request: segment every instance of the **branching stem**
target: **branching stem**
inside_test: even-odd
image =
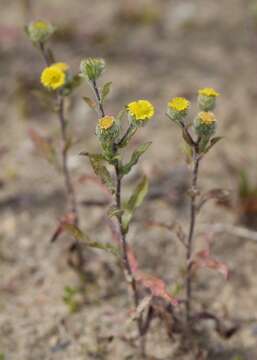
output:
[[[135,307],[137,308],[139,304],[139,296],[138,292],[135,278],[134,278],[129,259],[129,251],[126,237],[126,233],[123,228],[121,211],[122,211],[121,195],[122,189],[122,174],[120,168],[121,165],[120,160],[115,160],[114,166],[115,172],[116,181],[115,202],[116,207],[119,211],[117,217],[120,235],[121,235],[123,264],[125,275],[129,282],[132,290],[134,302]],[[140,339],[141,354],[144,358],[145,354],[145,341],[144,336],[146,332],[144,328],[142,316],[138,317],[137,322],[138,331]],[[92,85],[98,105],[99,113],[100,116],[104,117],[105,113],[103,105],[101,101],[99,90],[97,86],[96,81],[92,81]],[[118,145],[126,138],[123,136],[121,141],[117,144],[114,144],[113,150],[117,154],[118,149]],[[126,133],[126,137],[131,130],[131,127],[129,127]]]

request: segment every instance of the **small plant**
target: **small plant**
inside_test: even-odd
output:
[[[79,290],[73,287],[67,286],[64,289],[63,302],[67,305],[70,312],[73,313],[77,311],[78,311],[80,303],[79,302],[77,298],[77,296],[79,292]]]
[[[34,129],[30,129],[30,136],[41,154],[53,165],[57,171],[62,173],[65,185],[67,205],[67,211],[63,218],[64,220],[77,225],[79,224],[79,217],[76,193],[68,163],[69,153],[74,141],[70,133],[69,126],[69,122],[66,117],[65,108],[65,104],[67,97],[71,95],[74,90],[80,85],[80,78],[77,73],[74,75],[70,73],[69,65],[63,62],[57,62],[52,51],[47,45],[48,41],[55,31],[55,27],[48,23],[42,20],[33,22],[25,28],[26,33],[34,45],[40,52],[45,62],[46,66],[43,70],[40,77],[41,84],[50,96],[50,110],[54,111],[60,126],[61,147],[60,154],[58,154],[51,141],[47,140]],[[80,272],[82,272],[83,262],[83,256],[80,244],[77,242],[71,245],[70,249],[77,254],[77,263],[71,264]],[[62,233],[62,228],[60,224],[51,240],[54,241]],[[49,106],[49,99],[47,103]]]
[[[197,213],[199,209],[197,202],[197,198],[199,198],[200,193],[198,186],[199,167],[201,162],[204,157],[210,150],[221,138],[219,137],[214,137],[216,130],[216,118],[213,112],[216,103],[216,99],[219,94],[212,88],[199,89],[198,104],[200,110],[193,122],[187,121],[186,117],[191,103],[185,98],[174,98],[168,103],[167,116],[182,130],[182,134],[185,144],[186,153],[188,161],[192,164],[192,177],[191,188],[189,192],[190,200],[190,222],[188,235],[185,243],[186,251],[187,272],[186,279],[186,317],[188,322],[191,322],[192,292],[192,269],[198,266],[208,266],[213,267],[213,262],[209,258],[209,251],[198,253],[194,260],[194,236]],[[194,133],[190,132],[191,129]]]

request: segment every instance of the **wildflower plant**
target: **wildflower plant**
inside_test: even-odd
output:
[[[73,140],[69,131],[69,122],[66,117],[65,108],[65,103],[66,99],[75,89],[80,83],[80,78],[77,74],[73,75],[70,71],[69,65],[63,62],[56,62],[54,55],[48,44],[48,42],[55,31],[55,27],[47,22],[40,20],[31,23],[24,29],[33,44],[40,52],[45,63],[45,66],[42,71],[40,77],[40,81],[43,88],[49,93],[53,100],[54,104],[52,110],[56,113],[60,128],[60,135],[62,144],[60,153],[61,161],[59,161],[56,149],[40,135],[34,130],[30,131],[31,138],[39,149],[42,154],[48,161],[54,165],[57,171],[62,173],[66,190],[67,212],[64,216],[65,221],[78,225],[79,221],[78,205],[74,186],[68,163],[69,152],[73,144]],[[82,271],[83,259],[81,245],[77,242],[71,245],[71,251],[76,253],[77,257],[77,263],[73,264],[77,270]],[[63,219],[52,237],[53,242],[61,233]]]
[[[210,257],[210,249],[205,249],[195,254],[195,228],[198,213],[205,201],[201,200],[209,197],[208,194],[202,195],[199,189],[198,184],[199,170],[201,162],[212,148],[221,138],[216,136],[217,122],[215,114],[213,113],[219,93],[212,88],[204,88],[199,90],[198,95],[198,103],[199,111],[193,121],[187,119],[190,103],[186,98],[174,98],[169,101],[167,109],[167,117],[181,129],[185,145],[184,150],[188,161],[192,166],[192,175],[191,186],[189,191],[190,201],[190,217],[188,234],[185,238],[183,243],[186,250],[186,261],[187,267],[186,271],[185,284],[186,297],[185,301],[186,309],[186,317],[189,328],[192,326],[192,322],[196,317],[192,310],[192,286],[193,272],[198,268],[205,267],[215,269],[221,272],[227,277],[228,273],[226,265]],[[210,190],[210,198],[215,193],[219,197],[219,193]]]
[[[154,316],[158,316],[162,319],[172,318],[175,323],[183,324],[191,332],[195,320],[210,319],[215,320],[217,329],[223,329],[217,317],[207,312],[194,314],[193,308],[192,283],[194,270],[205,267],[218,270],[227,277],[228,273],[226,265],[211,257],[209,247],[195,254],[195,231],[197,216],[203,204],[216,192],[210,190],[210,195],[201,193],[198,187],[199,170],[201,162],[212,148],[221,138],[216,136],[217,122],[214,111],[219,93],[212,88],[201,88],[198,93],[198,112],[193,120],[188,119],[191,102],[184,97],[175,97],[168,102],[166,114],[171,121],[180,128],[184,142],[184,150],[188,161],[192,167],[191,187],[189,191],[190,203],[190,214],[188,235],[178,226],[175,230],[185,248],[186,255],[185,288],[185,299],[176,299],[167,290],[166,285],[161,279],[141,271],[136,257],[128,240],[128,233],[135,213],[142,203],[148,191],[148,181],[146,176],[142,176],[129,198],[124,199],[124,180],[150,146],[151,142],[142,143],[133,151],[128,161],[123,160],[133,137],[147,125],[155,115],[155,109],[152,103],[145,99],[138,99],[129,103],[117,114],[107,113],[105,109],[105,102],[110,92],[112,83],[108,82],[99,87],[99,83],[106,68],[106,62],[100,58],[86,58],[81,61],[79,73],[73,75],[68,64],[56,60],[47,43],[56,29],[50,24],[42,21],[36,21],[26,27],[26,32],[32,42],[39,50],[45,62],[40,78],[41,86],[50,94],[55,103],[54,110],[59,121],[62,146],[60,154],[62,164],[59,164],[55,148],[35,131],[31,131],[31,136],[43,155],[62,172],[66,189],[67,211],[51,239],[55,240],[64,230],[76,240],[71,249],[76,251],[79,261],[77,268],[80,272],[83,265],[82,245],[105,250],[118,258],[133,296],[135,315],[140,342],[141,354],[145,357],[145,337]],[[107,213],[108,220],[116,245],[91,240],[89,236],[80,229],[77,195],[68,164],[69,152],[73,143],[69,130],[65,109],[65,101],[84,79],[92,90],[94,98],[88,97],[83,98],[89,107],[97,113],[95,132],[99,145],[99,153],[82,152],[88,159],[96,176],[101,180],[101,185],[108,194],[111,203]],[[76,298],[77,290],[71,287],[65,289],[64,300],[72,312],[76,311],[79,305]],[[184,322],[177,318],[173,308],[185,304]],[[154,303],[154,298],[162,299],[164,305]],[[167,328],[171,328],[169,319]],[[143,298],[142,294],[149,294]]]
[[[121,151],[126,147],[138,129],[146,124],[154,116],[154,106],[147,100],[140,100],[129,103],[124,110],[120,112],[117,116],[110,115],[105,113],[104,102],[110,90],[110,83],[105,84],[100,91],[97,82],[105,68],[103,59],[86,59],[81,62],[81,76],[87,80],[89,85],[92,89],[96,99],[98,119],[96,127],[96,133],[102,153],[96,154],[85,153],[89,158],[94,171],[100,177],[102,181],[113,195],[114,199],[114,204],[111,208],[110,215],[116,217],[118,224],[122,257],[122,263],[126,278],[130,284],[133,294],[135,307],[137,308],[140,300],[136,280],[134,273],[133,265],[130,258],[130,248],[127,242],[127,235],[132,218],[135,211],[141,204],[148,190],[148,179],[144,176],[141,180],[131,196],[127,201],[123,202],[123,179],[132,169],[151,144],[150,142],[140,145],[133,153],[128,163],[124,164]],[[140,315],[137,321],[139,334],[142,340],[143,334],[143,325],[142,318]],[[126,115],[127,116],[128,126],[126,131],[122,134],[121,123]],[[115,176],[115,181],[106,166],[105,163],[113,168]],[[141,340],[142,352],[143,350],[143,342]],[[87,99],[88,103],[93,101]]]

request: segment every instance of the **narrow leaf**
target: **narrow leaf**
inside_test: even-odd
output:
[[[222,139],[224,138],[222,137],[215,137],[211,139],[210,142],[210,143],[204,151],[206,153],[218,142]]]
[[[143,178],[137,186],[134,192],[131,196],[128,201],[125,205],[124,208],[124,212],[122,218],[122,222],[124,230],[125,231],[127,232],[128,230],[129,225],[132,219],[134,213],[136,209],[140,206],[144,199],[148,191],[149,186],[147,177],[144,176]]]
[[[153,296],[162,298],[170,303],[175,306],[178,305],[178,301],[167,291],[166,286],[166,285],[163,280],[159,278],[141,271],[139,271],[135,274],[135,278],[137,282],[150,291]]]
[[[89,97],[83,97],[83,99],[86,103],[92,110],[96,110],[96,102]]]
[[[42,136],[35,130],[33,129],[29,129],[29,135],[31,139],[35,145],[41,156],[45,158],[46,160],[57,168],[58,168],[58,165],[56,152],[53,146],[50,141],[46,139]]]
[[[230,203],[230,192],[226,190],[217,188],[218,189],[213,189],[204,194],[203,195],[201,198],[197,207],[198,212],[206,202],[213,199],[216,200],[217,204],[224,205],[229,205]]]
[[[96,175],[100,177],[101,181],[106,185],[109,190],[113,193],[115,192],[115,188],[112,177],[105,165],[103,165],[104,158],[103,157],[101,154],[94,154],[86,153],[82,153],[82,155],[85,155],[89,157],[90,163]]]
[[[133,153],[130,160],[127,164],[123,166],[122,170],[122,174],[124,175],[128,174],[133,166],[136,165],[139,159],[145,152],[149,147],[151,144],[151,142],[146,142],[148,143],[142,144],[133,152]]]
[[[185,141],[184,140],[181,146],[182,151],[184,154],[186,158],[186,162],[189,164],[193,163],[192,162],[192,158],[193,154],[192,147]]]
[[[109,243],[104,243],[96,241],[91,240],[88,235],[84,232],[83,232],[76,226],[72,224],[64,224],[63,226],[64,230],[70,234],[72,236],[78,241],[80,241],[84,243],[88,246],[94,248],[100,249],[119,257],[120,255],[120,249],[115,246]]]
[[[192,261],[191,259],[190,265],[191,271],[195,271],[200,268],[207,268],[215,270],[219,272],[224,275],[224,276],[227,280],[229,274],[227,265],[218,260],[211,257],[208,250],[203,250],[199,252],[195,254],[195,255]]]
[[[109,82],[105,83],[101,90],[101,101],[103,104],[108,95],[111,89],[112,83],[113,82]]]

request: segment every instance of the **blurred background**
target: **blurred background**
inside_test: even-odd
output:
[[[138,212],[129,238],[144,269],[162,276],[172,291],[181,284],[183,249],[167,231],[145,226],[148,221],[171,222],[176,219],[186,226],[188,217],[188,207],[186,193],[188,186],[188,171],[181,148],[179,131],[165,116],[166,103],[173,96],[185,96],[192,101],[192,117],[196,112],[197,89],[211,86],[221,93],[216,111],[218,122],[218,134],[225,137],[206,158],[202,165],[200,183],[202,189],[222,188],[231,191],[230,198],[218,203],[212,202],[204,208],[199,218],[199,224],[227,224],[245,227],[254,233],[257,229],[257,80],[257,0],[237,0],[216,1],[208,0],[46,0],[42,1],[24,0],[9,1],[1,0],[0,29],[0,162],[0,360],[70,359],[133,359],[134,348],[121,338],[130,306],[122,275],[110,256],[99,252],[88,252],[88,276],[82,296],[76,274],[67,266],[66,259],[68,240],[64,238],[52,245],[49,240],[65,208],[63,180],[37,152],[28,134],[29,129],[33,128],[58,146],[59,126],[54,114],[48,111],[40,94],[41,85],[39,79],[44,63],[39,53],[24,35],[24,25],[34,20],[47,20],[59,28],[50,43],[58,61],[69,63],[73,72],[78,72],[81,59],[90,56],[105,57],[107,67],[103,81],[113,81],[113,88],[106,107],[108,113],[115,114],[130,101],[141,98],[149,99],[156,107],[155,120],[138,132],[131,149],[138,143],[151,140],[153,144],[136,171],[127,181],[127,191],[143,171],[150,177],[151,189],[142,211]],[[244,238],[224,232],[217,237],[213,247],[214,255],[229,266],[231,273],[228,283],[214,272],[202,272],[197,279],[196,296],[202,299],[203,304],[227,319],[233,319],[242,325],[240,331],[229,341],[213,337],[206,342],[208,359],[255,360],[257,355],[257,307],[256,266],[257,244],[250,236]],[[111,236],[102,221],[103,208],[82,205],[88,200],[102,200],[103,196],[94,185],[78,184],[77,179],[82,175],[92,173],[86,159],[77,156],[80,151],[96,152],[98,144],[94,135],[96,117],[81,98],[91,94],[85,82],[70,99],[68,106],[71,131],[77,139],[76,146],[72,149],[69,161],[78,190],[84,228],[97,239],[111,242]],[[169,359],[177,349],[170,341],[160,323],[155,321],[149,342],[149,351],[155,359]],[[75,302],[75,310],[67,306],[67,295]],[[183,355],[180,359],[192,359]]]

